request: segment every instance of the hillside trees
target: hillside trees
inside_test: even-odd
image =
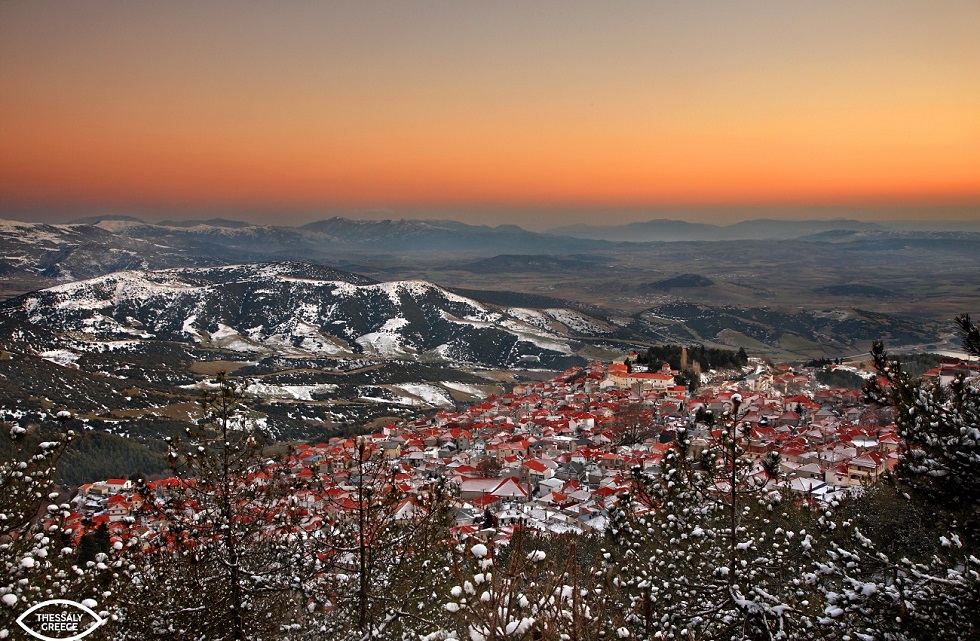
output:
[[[679,345],[664,345],[652,346],[644,353],[639,355],[638,362],[652,366],[658,366],[663,363],[668,363],[672,369],[679,370],[683,369],[682,356],[683,350],[687,349],[687,366],[693,366],[696,362],[704,372],[710,369],[737,369],[745,366],[748,362],[748,357],[744,349],[732,350],[709,348],[699,344],[686,347]]]
[[[159,475],[167,470],[165,457],[166,449],[163,443],[155,442],[148,444],[141,443],[131,438],[117,435],[95,429],[86,433],[85,438],[79,440],[69,448],[59,466],[59,477],[61,482],[71,486],[76,486],[95,481],[129,475],[131,470],[142,470],[148,474]]]

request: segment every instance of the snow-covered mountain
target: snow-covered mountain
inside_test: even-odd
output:
[[[231,260],[231,254],[220,247],[201,243],[159,243],[152,240],[117,233],[117,228],[143,224],[130,221],[106,221],[104,227],[91,224],[60,224],[56,225],[0,220],[0,276],[7,279],[27,276],[58,281],[88,278],[125,269],[154,269],[182,266],[197,266],[225,264]]]
[[[456,294],[425,281],[376,282],[362,276],[306,263],[284,262],[278,263],[219,267],[119,272],[33,292],[5,302],[0,309],[0,318],[65,333],[86,341],[159,340],[192,343],[246,353],[339,358],[375,357],[507,367],[536,358],[546,362],[575,354],[575,336],[602,336],[615,330],[606,321],[569,309],[496,308]]]

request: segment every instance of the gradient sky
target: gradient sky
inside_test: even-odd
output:
[[[946,204],[960,217],[980,217],[980,2],[947,0],[671,2],[502,1],[196,1],[6,0],[0,3],[0,217],[60,220],[91,213],[126,213],[147,218],[222,215],[267,222],[302,222],[341,212],[519,223],[532,228],[568,222],[641,219],[675,209],[701,220],[764,204],[770,212],[845,204],[870,216],[896,217]]]

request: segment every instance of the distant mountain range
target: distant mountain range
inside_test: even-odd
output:
[[[856,220],[752,220],[724,227],[673,220],[658,220],[613,227],[572,226],[554,229],[547,233],[530,232],[514,225],[480,226],[451,221],[405,220],[363,221],[335,217],[299,227],[256,225],[233,220],[177,221],[149,224],[130,216],[104,216],[58,225],[0,220],[0,275],[7,279],[32,276],[62,281],[88,278],[125,269],[158,269],[182,266],[204,266],[257,261],[300,260],[336,263],[338,257],[354,257],[360,252],[442,252],[473,255],[482,259],[458,268],[481,273],[522,268],[532,271],[563,269],[589,269],[594,258],[585,256],[587,252],[615,248],[615,243],[752,239],[802,239],[808,242],[894,245],[952,241],[972,244],[980,240],[980,232],[903,231]]]
[[[576,225],[553,228],[548,233],[586,239],[626,242],[728,241],[735,240],[788,240],[792,239],[835,242],[863,239],[942,237],[964,234],[976,238],[980,235],[980,221],[903,221],[879,223],[845,219],[809,220],[759,219],[727,225],[692,223],[676,220],[661,219],[613,226],[593,225]]]
[[[93,224],[131,238],[180,240],[213,243],[224,247],[262,253],[266,258],[321,258],[329,252],[358,250],[379,251],[477,251],[487,255],[492,253],[533,251],[549,253],[558,253],[593,249],[609,244],[568,237],[559,237],[527,231],[514,225],[485,226],[438,220],[357,220],[335,217],[297,227],[256,225],[221,219],[205,221],[169,221],[153,225],[133,219],[102,220]]]
[[[587,239],[632,242],[744,240],[792,239],[832,230],[884,230],[880,224],[845,219],[825,220],[790,220],[762,219],[745,221],[725,226],[664,219],[613,226],[572,225],[550,229],[549,233]]]
[[[38,285],[37,277],[60,281],[83,279],[127,269],[158,269],[182,266],[202,266],[289,259],[336,263],[338,256],[350,256],[362,252],[449,252],[488,256],[501,253],[534,253],[555,254],[584,251],[611,246],[607,241],[594,241],[529,232],[515,226],[477,226],[449,221],[398,220],[366,221],[332,218],[300,227],[256,225],[220,219],[149,224],[129,216],[106,216],[57,225],[0,220],[0,277],[10,280],[23,277]]]
[[[514,226],[486,227],[450,221],[397,220],[366,221],[332,218],[300,227],[254,225],[232,220],[184,221],[150,224],[128,216],[109,216],[56,225],[0,220],[0,299],[63,282],[91,278],[123,270],[148,270],[296,260],[325,264],[382,278],[410,278],[435,272],[455,272],[491,276],[495,274],[561,276],[590,279],[607,279],[614,290],[633,277],[633,292],[679,292],[693,289],[689,274],[700,274],[724,287],[723,278],[688,258],[743,251],[748,262],[757,251],[771,257],[775,246],[757,246],[774,240],[793,244],[795,257],[833,256],[834,263],[854,267],[851,256],[880,265],[878,258],[945,256],[975,257],[980,254],[980,232],[900,230],[858,221],[750,221],[726,227],[665,220],[608,228],[576,228],[579,232],[627,237],[630,241],[578,238],[526,231]],[[643,281],[629,252],[647,252],[646,245],[666,262],[647,264],[648,271],[661,274],[661,282]],[[687,238],[717,238],[730,235],[769,236],[771,240],[683,240]],[[826,279],[816,287],[843,283]],[[446,278],[457,283],[465,279],[451,275]],[[711,285],[705,281],[698,281],[697,288]],[[679,241],[653,243],[652,239]]]

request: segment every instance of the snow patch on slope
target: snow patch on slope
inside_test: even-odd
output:
[[[417,397],[427,404],[437,407],[454,407],[455,403],[449,395],[447,391],[434,385],[424,384],[401,384],[393,387],[394,389],[399,390],[411,396]]]
[[[355,340],[366,352],[386,357],[408,356],[415,352],[405,346],[402,341],[402,336],[398,334],[398,330],[408,324],[408,320],[397,316],[386,321],[379,331],[365,334]]]
[[[301,385],[277,385],[258,382],[252,384],[249,388],[249,392],[264,398],[281,399],[287,399],[307,401],[314,401],[313,394],[326,394],[337,390],[339,386],[331,384]]]
[[[52,350],[39,353],[39,356],[43,359],[61,366],[73,366],[80,357],[80,355],[67,350]]]

